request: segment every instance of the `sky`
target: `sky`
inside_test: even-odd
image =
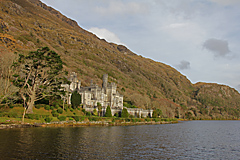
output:
[[[40,0],[44,3],[56,9],[68,17],[77,21],[80,27],[95,34],[100,38],[103,38],[110,42],[127,46],[130,50],[137,54],[147,58],[170,65],[186,76],[192,83],[203,82],[223,84],[234,88],[240,91],[240,8],[240,0]]]

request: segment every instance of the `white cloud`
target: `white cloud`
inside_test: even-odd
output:
[[[203,45],[204,49],[205,48],[213,53],[214,53],[215,57],[226,57],[230,52],[228,44],[228,41],[224,40],[211,38],[211,39],[206,40]]]
[[[104,28],[101,28],[93,27],[88,30],[93,33],[99,37],[99,38],[107,40],[109,42],[117,43],[118,44],[122,44],[120,40],[117,35],[116,35],[112,32]]]
[[[189,24],[185,23],[173,23],[175,24],[171,24],[170,23],[169,28],[180,28],[185,27]]]

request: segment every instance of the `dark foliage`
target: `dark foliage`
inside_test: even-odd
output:
[[[76,91],[75,90],[72,94],[71,99],[71,103],[73,108],[75,109],[76,108],[80,105],[81,101],[81,95]]]
[[[110,106],[107,106],[106,110],[105,117],[112,117],[111,109]]]

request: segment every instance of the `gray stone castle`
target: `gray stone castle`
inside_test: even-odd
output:
[[[110,106],[113,115],[117,113],[120,114],[124,106],[123,105],[123,95],[119,94],[120,93],[116,90],[118,86],[114,83],[108,83],[108,75],[106,74],[103,75],[103,80],[102,87],[100,87],[96,84],[93,84],[92,80],[90,86],[86,87],[82,87],[81,85],[81,81],[77,79],[77,74],[73,71],[70,75],[69,81],[71,82],[70,85],[66,84],[61,85],[67,93],[67,96],[62,98],[66,99],[68,104],[71,104],[71,94],[75,91],[77,91],[81,96],[81,103],[83,107],[86,111],[93,112],[95,108],[98,112],[98,108],[97,105],[101,103],[102,109],[101,113],[104,115],[106,111],[107,106]],[[151,117],[152,115],[152,110],[145,110],[138,108],[127,108],[129,114],[133,115],[136,117],[144,117],[148,116]]]

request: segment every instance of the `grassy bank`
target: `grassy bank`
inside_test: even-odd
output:
[[[33,110],[35,114],[26,114],[24,120],[25,123],[30,124],[42,124],[46,126],[51,126],[76,125],[74,126],[83,125],[123,125],[146,124],[155,124],[172,123],[176,123],[178,119],[160,118],[135,118],[131,117],[127,118],[115,117],[101,117],[97,116],[85,111],[84,109],[80,108],[74,109],[66,106],[64,110],[60,107],[56,106],[56,107],[44,105],[37,105]],[[20,105],[14,105],[12,106],[1,106],[0,111],[0,124],[22,124],[23,107]]]

